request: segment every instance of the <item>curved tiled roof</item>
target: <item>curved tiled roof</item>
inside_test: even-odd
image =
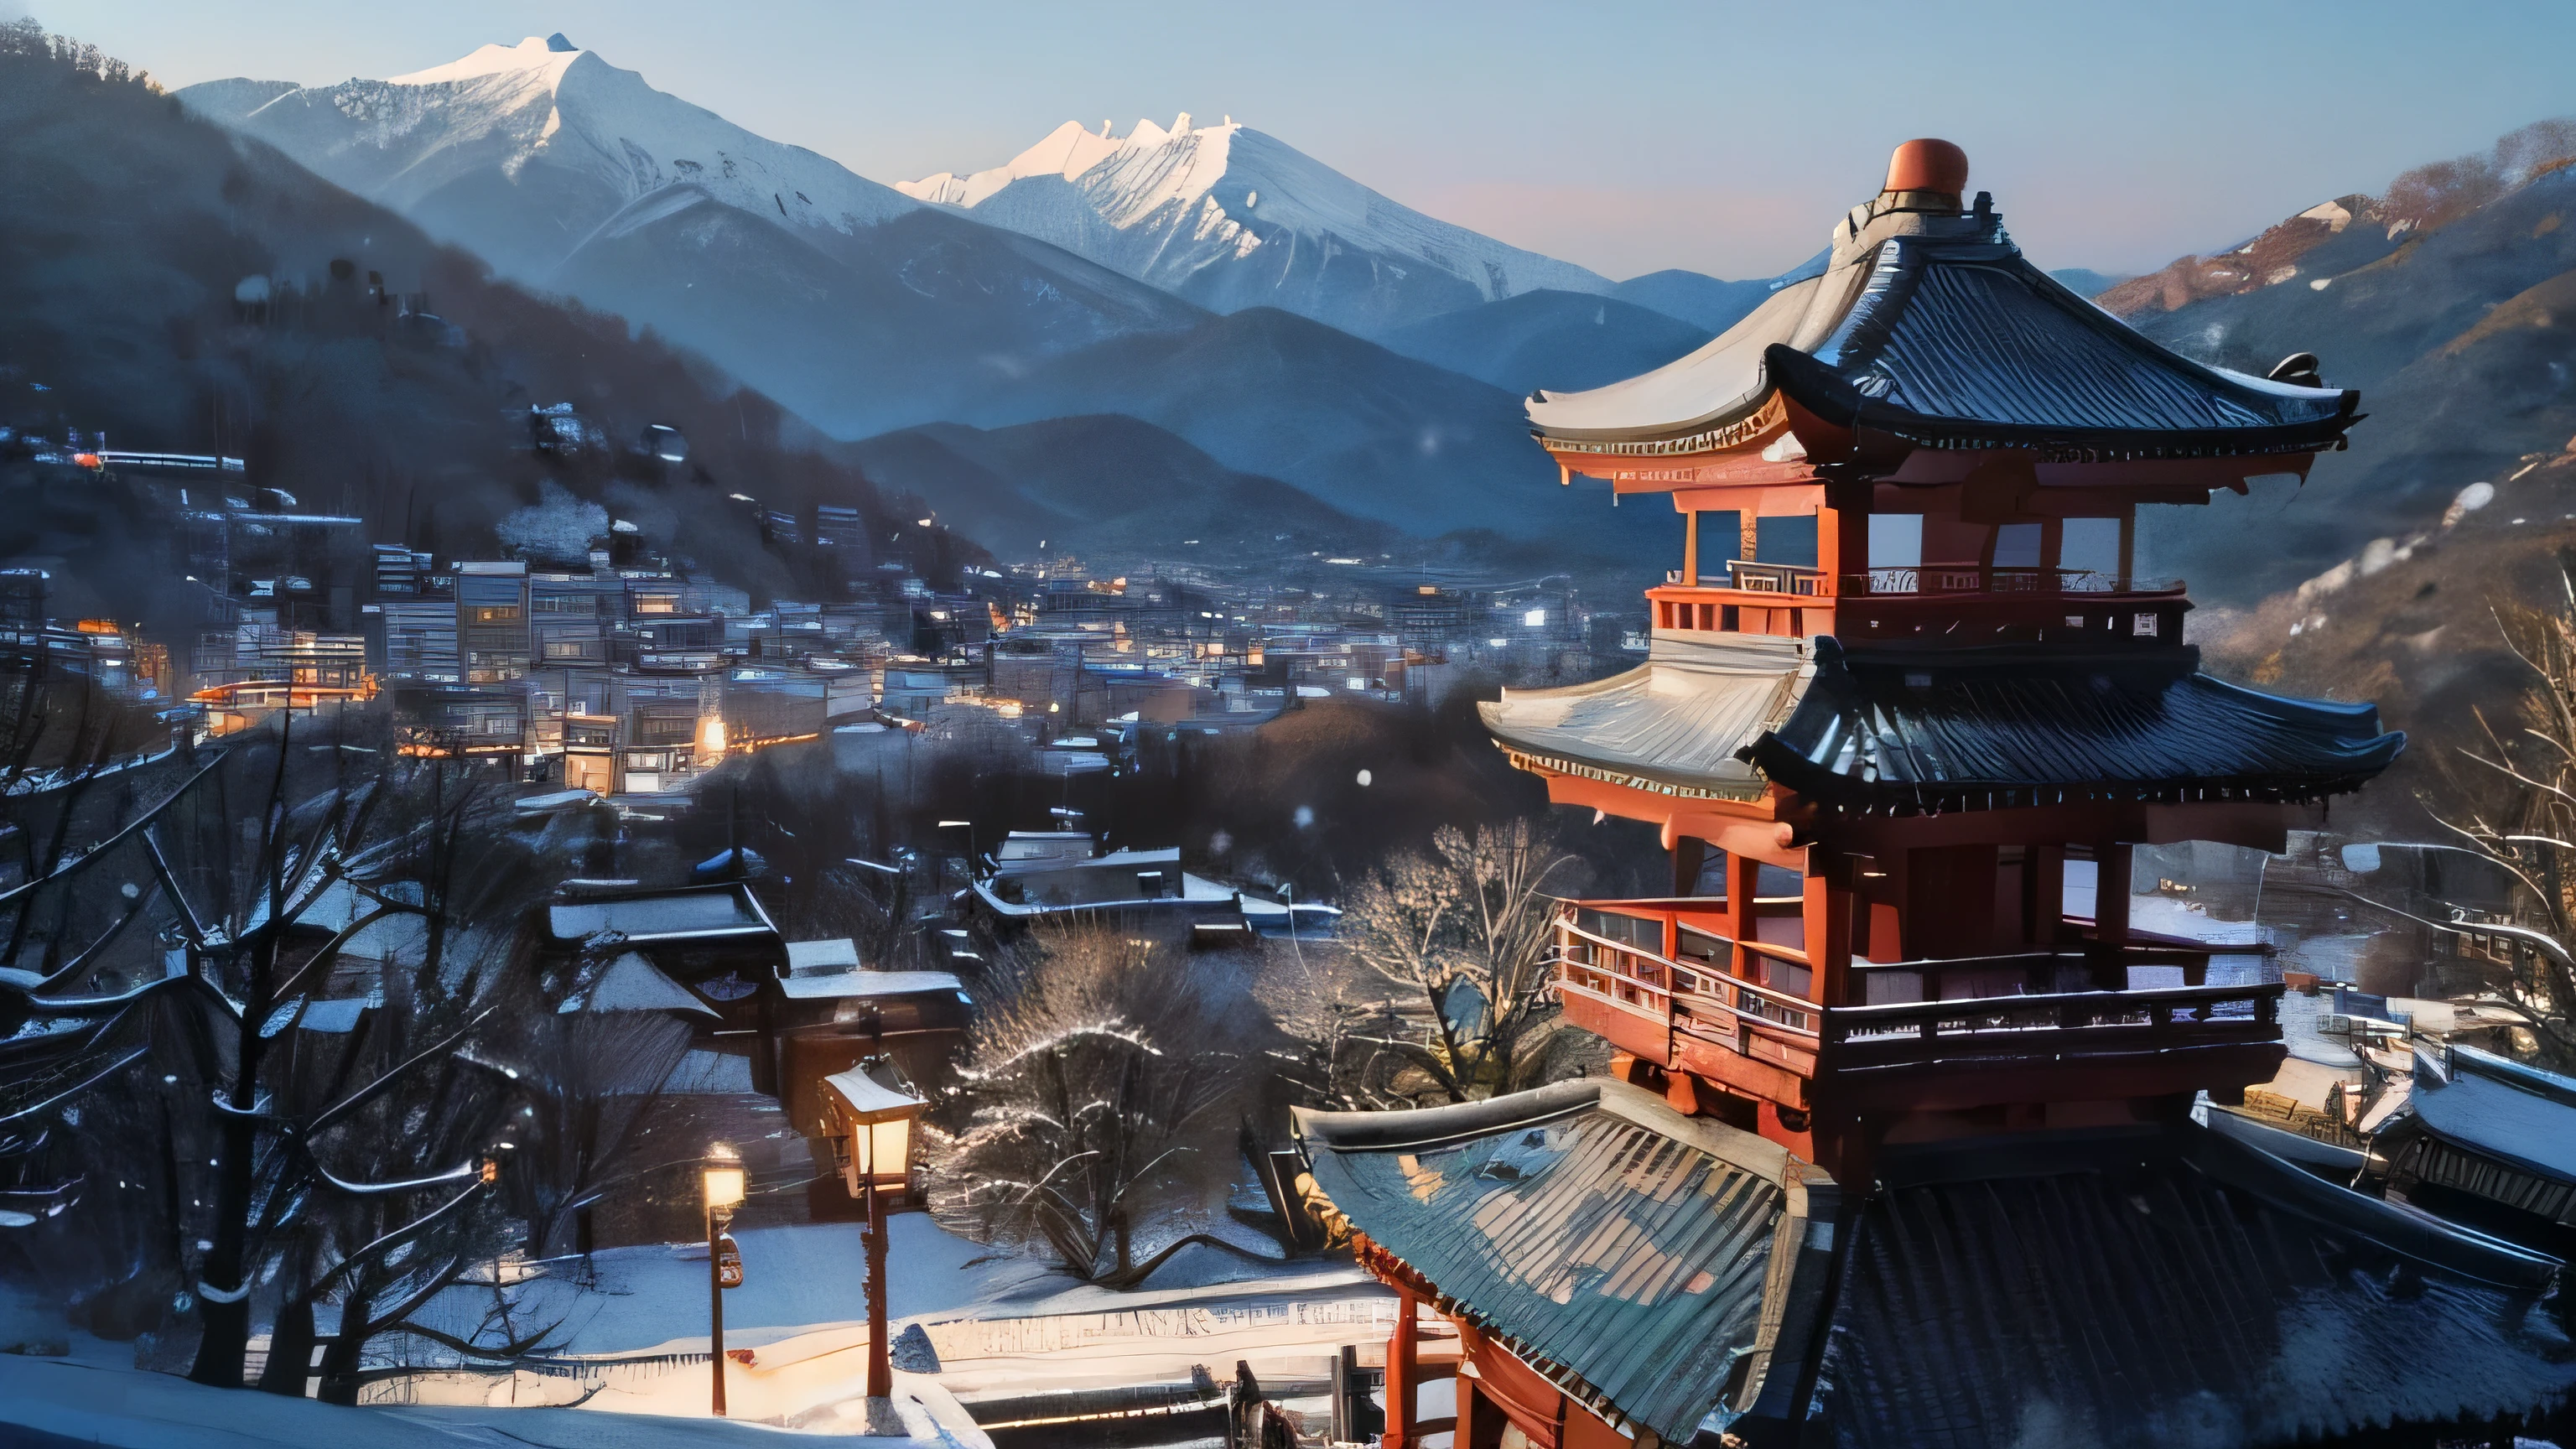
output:
[[[1806,1182],[1794,1203],[1785,1176],[1800,1170],[1779,1147],[1749,1134],[1674,1113],[1653,1095],[1615,1082],[1586,1079],[1458,1107],[1402,1112],[1295,1114],[1310,1172],[1335,1212],[1437,1288],[1447,1314],[1477,1322],[1565,1390],[1684,1444],[1716,1406],[1740,1357],[1771,1348],[1762,1338],[1765,1298],[1783,1218],[1804,1211]]]
[[[2409,1214],[2184,1123],[2160,1132],[2051,1133],[1888,1152],[1878,1192],[1859,1216],[1819,1380],[1826,1443],[1845,1449],[1978,1449],[2035,1443],[2144,1448],[2171,1444],[2286,1445],[2406,1428],[2405,1443],[2483,1432],[2490,1419],[2563,1405],[2576,1387],[2576,1348],[2556,1314],[2533,1309],[2557,1276],[2558,1263]]]
[[[1824,274],[1791,284],[1712,343],[1664,367],[1602,388],[1566,394],[1533,393],[1526,410],[1540,439],[1564,448],[1626,451],[1668,441],[1700,439],[1782,394],[1833,427],[1874,430],[1922,447],[2038,447],[2122,456],[2249,455],[2330,448],[2357,416],[2358,393],[2278,382],[2191,362],[2058,284],[2024,258],[1991,211],[1948,214],[1864,208],[1839,226]]]
[[[1747,746],[1744,757],[1780,785],[1843,807],[1958,808],[1971,805],[2048,803],[2049,798],[2310,800],[2352,790],[2387,767],[2404,746],[2404,734],[2380,731],[2373,706],[2283,698],[2235,686],[2198,672],[2196,649],[2144,649],[2125,655],[1848,654],[1833,638],[1818,638],[1814,677],[1786,721]]]
[[[1500,701],[1478,705],[1487,729],[1507,746],[1561,772],[1591,774],[1629,784],[1706,796],[1754,798],[1767,788],[1761,776],[1738,756],[1763,730],[1787,717],[1810,671],[1808,640],[1740,635],[1694,635],[1657,631],[1646,665],[1602,680],[1555,689],[1507,689]]]

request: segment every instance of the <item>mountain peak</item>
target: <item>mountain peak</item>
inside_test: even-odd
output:
[[[544,37],[530,36],[511,46],[488,44],[455,61],[418,72],[388,78],[390,84],[425,85],[470,80],[492,75],[568,65],[569,58],[583,53],[560,32]]]
[[[1362,332],[1530,289],[1606,292],[1612,284],[1585,269],[1525,251],[1413,211],[1233,117],[1204,127],[1184,111],[1168,127],[1142,118],[1124,138],[1068,121],[1003,165],[969,173],[944,172],[895,186],[917,201],[973,211],[978,218],[1047,241],[1221,312],[1266,303]]]

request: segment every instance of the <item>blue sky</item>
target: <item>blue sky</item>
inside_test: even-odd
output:
[[[2576,111],[2576,4],[2272,3],[2039,4],[1439,3],[883,4],[849,0],[457,0],[396,4],[324,0],[0,0],[179,84],[238,74],[319,83],[423,69],[487,42],[555,32],[761,134],[810,146],[879,181],[997,164],[1064,120],[1232,116],[1266,130],[1406,204],[1619,277],[1677,265],[1729,276],[1768,275],[1812,253],[1842,209],[1873,191],[1894,142],[1929,133],[1960,142],[2027,252],[2044,265],[2138,270],[2225,245],[2326,196],[2379,189],[2403,167],[2475,149],[2528,120]]]

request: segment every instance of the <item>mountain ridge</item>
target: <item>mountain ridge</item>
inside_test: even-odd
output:
[[[1124,138],[1092,132],[1069,120],[1001,166],[966,174],[945,172],[895,185],[904,195],[1045,240],[1219,312],[1273,305],[1363,336],[1435,314],[1538,289],[1609,293],[1615,284],[1588,269],[1516,247],[1406,207],[1270,135],[1229,118],[1201,128],[1184,112],[1169,129],[1143,119]]]
[[[1060,250],[910,200],[808,150],[755,135],[585,51],[531,38],[398,79],[309,88],[254,81],[212,81],[177,93],[190,111],[274,145],[332,182],[410,217],[434,238],[472,250],[503,277],[618,314],[704,356],[827,431],[851,438],[941,417],[957,396],[1006,382],[1040,358],[1128,332],[1187,328],[1201,313],[1189,304]]]

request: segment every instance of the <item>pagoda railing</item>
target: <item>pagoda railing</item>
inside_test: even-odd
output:
[[[2186,591],[2182,580],[2127,576],[2114,572],[2085,569],[1991,566],[1970,562],[1878,568],[1842,577],[1840,594],[1849,597],[1913,597],[1955,595],[2120,595],[2124,596],[2181,594]]]
[[[2148,1052],[2184,1047],[2266,1043],[2278,1040],[2279,982],[2234,985],[2022,995],[1832,1008],[1824,1013],[1822,1042],[1836,1068],[1870,1068],[1951,1063],[1981,1058]]]
[[[1686,578],[1683,570],[1667,570],[1665,586],[1737,590],[1745,592],[1821,597],[1827,593],[1828,577],[1822,570],[1794,565],[1737,560],[1728,562],[1723,574],[1705,574],[1695,580]]]
[[[1790,981],[1808,980],[1809,959],[1795,946],[1731,939],[1707,929],[1721,903],[1567,903],[1559,908],[1551,963],[1556,994],[1570,1020],[1645,1060],[1702,1071],[1712,1048],[1805,1077],[1841,1069],[1875,1069],[2039,1057],[2068,1061],[2181,1048],[2268,1044],[2279,1040],[2280,983],[2201,984],[2211,951],[2158,945],[2037,951],[1887,963],[1851,962],[1848,995],[1873,1004],[1829,1005],[1744,978],[1786,968]],[[2178,968],[2188,985],[2113,990],[2094,984],[2141,966]],[[1662,948],[1675,924],[1689,925],[1685,942],[1708,953],[1677,959]]]
[[[1553,961],[1556,992],[1573,1020],[1621,1047],[1658,1064],[1670,1064],[1676,1056],[1676,1034],[1805,1075],[1811,1075],[1821,1019],[1818,1003],[1738,977],[1710,962],[1679,961],[1633,941],[1624,941],[1577,925],[1579,904],[1570,902],[1560,910]],[[1768,943],[1743,942],[1740,948],[1755,956],[1803,968],[1804,953]],[[1702,930],[1696,937],[1731,958],[1740,943]],[[1662,922],[1649,916],[1625,918],[1653,928],[1660,943]]]
[[[1832,579],[1822,570],[1795,565],[1737,560],[1726,563],[1724,572],[1689,578],[1683,570],[1667,570],[1663,581],[1665,588],[1690,588],[1811,597],[1890,598],[1960,596],[2166,596],[2186,593],[2185,581],[2090,569],[1990,566],[1972,562],[1881,567]]]

